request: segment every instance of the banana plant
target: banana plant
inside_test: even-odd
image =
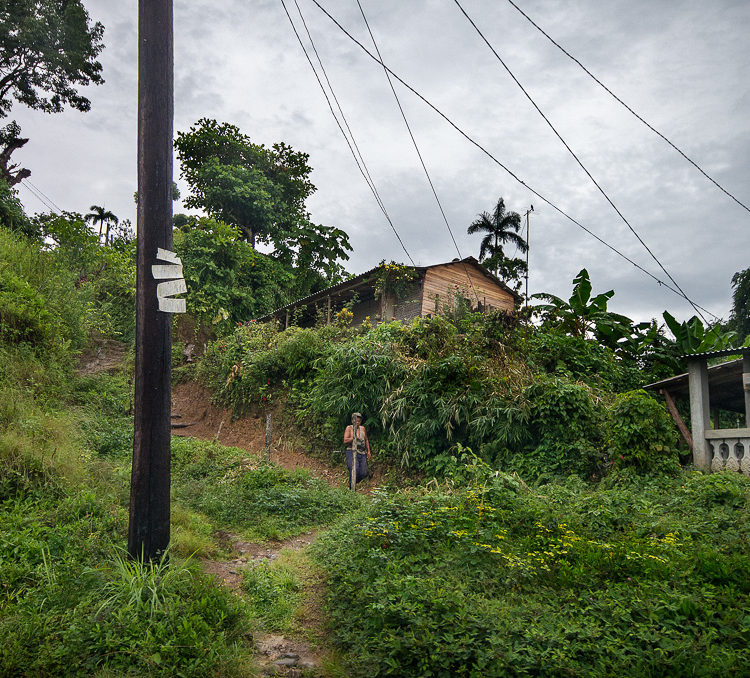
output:
[[[587,269],[583,268],[573,280],[573,292],[568,301],[547,293],[534,294],[532,298],[544,300],[549,303],[535,305],[534,310],[541,313],[543,323],[561,330],[573,336],[585,338],[592,335],[603,344],[615,350],[634,333],[632,319],[607,310],[609,300],[614,296],[614,291],[610,290],[592,297],[592,287]]]
[[[664,311],[663,316],[667,326],[674,336],[678,348],[684,355],[725,349],[735,344],[739,337],[736,331],[727,331],[718,322],[706,328],[698,317],[694,316],[688,320],[680,323],[668,312]]]

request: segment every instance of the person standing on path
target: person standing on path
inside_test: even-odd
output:
[[[344,435],[344,443],[346,447],[346,452],[347,466],[349,470],[349,484],[351,490],[351,472],[355,448],[356,450],[356,482],[367,478],[369,474],[368,467],[368,461],[371,457],[370,445],[365,429],[362,425],[362,414],[356,411],[351,417],[356,421],[356,428],[351,425],[347,426]]]

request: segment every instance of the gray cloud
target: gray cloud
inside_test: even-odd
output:
[[[731,273],[748,267],[748,213],[727,198],[602,91],[505,2],[466,0],[462,2],[525,86],[645,240],[691,297],[719,315],[728,315]],[[750,142],[748,55],[745,43],[750,25],[750,4],[741,1],[651,0],[527,0],[522,7],[609,86],[742,199],[748,201]],[[175,130],[185,130],[203,115],[232,122],[260,143],[283,140],[309,153],[318,190],[309,203],[314,220],[346,229],[356,248],[349,268],[356,273],[384,259],[405,260],[405,255],[355,167],[278,1],[217,3],[176,0],[175,5]],[[665,277],[564,149],[452,3],[441,0],[363,2],[387,63],[528,183],[561,208],[660,278]],[[546,290],[567,298],[574,274],[586,266],[597,290],[615,289],[614,309],[645,320],[667,308],[683,319],[693,312],[688,304],[635,269],[533,195],[401,87],[397,87],[463,255],[478,253],[478,238],[466,236],[465,229],[478,212],[489,209],[502,194],[508,207],[522,213],[532,203],[531,291]],[[105,23],[104,86],[90,89],[92,112],[46,116],[17,107],[13,112],[32,141],[19,157],[33,172],[32,181],[64,209],[86,210],[91,203],[104,204],[122,217],[134,218],[137,77],[136,4],[88,0],[90,15]],[[425,264],[454,258],[455,251],[380,68],[360,52],[307,0],[299,0],[331,79],[394,223],[415,260]],[[354,0],[327,0],[323,4],[366,44],[370,44]],[[21,196],[30,211],[44,209],[24,187]]]

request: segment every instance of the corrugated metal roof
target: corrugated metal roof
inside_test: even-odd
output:
[[[739,348],[730,348],[702,353],[686,354],[680,357],[685,359],[704,358],[708,359],[733,355],[750,355],[750,347],[741,347]]]

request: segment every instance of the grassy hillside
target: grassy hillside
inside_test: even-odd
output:
[[[676,431],[662,404],[636,388],[672,365],[668,351],[632,352],[549,325],[528,328],[505,316],[463,314],[369,328],[334,326],[279,332],[269,325],[243,324],[211,344],[196,368],[183,368],[211,388],[217,401],[239,412],[279,403],[310,451],[323,456],[340,447],[342,431],[353,409],[364,411],[375,454],[399,481],[367,497],[331,487],[307,474],[263,463],[245,451],[190,439],[173,440],[172,544],[168,560],[148,568],[133,562],[124,555],[132,439],[127,365],[116,374],[75,375],[77,355],[91,337],[130,337],[132,263],[127,249],[105,251],[77,235],[70,246],[49,248],[0,229],[0,639],[0,674],[11,676],[73,675],[240,676],[256,671],[247,633],[261,631],[310,633],[301,614],[315,596],[324,598],[328,633],[320,641],[335,648],[341,659],[325,675],[380,676],[746,675],[750,563],[749,480],[738,474],[705,474],[680,466]],[[226,556],[220,531],[255,540],[286,537],[325,527],[311,553],[248,569],[237,595],[203,575],[200,558]]]
[[[252,675],[254,668],[252,644],[245,635],[259,624],[247,603],[203,574],[199,557],[223,554],[215,532],[231,528],[251,538],[295,534],[331,521],[357,503],[359,497],[327,487],[303,472],[291,473],[250,457],[245,451],[180,438],[173,443],[173,475],[172,542],[168,559],[152,568],[132,562],[125,552],[132,438],[127,367],[113,375],[76,376],[73,370],[78,352],[92,331],[101,337],[101,314],[91,310],[91,294],[62,256],[0,229],[0,568],[0,673],[4,676],[160,676]]]

